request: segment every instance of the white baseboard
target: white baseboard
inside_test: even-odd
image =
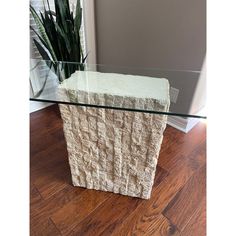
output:
[[[196,125],[200,122],[200,119],[198,118],[184,118],[176,116],[168,116],[168,119],[167,124],[183,132],[187,133]]]
[[[30,101],[30,113],[40,110],[49,106],[53,105],[52,103],[38,102]]]
[[[185,118],[177,116],[168,116],[167,124],[183,132],[188,133],[192,128],[198,124],[201,120],[200,118]],[[205,108],[204,108],[199,111],[197,115],[205,114]]]

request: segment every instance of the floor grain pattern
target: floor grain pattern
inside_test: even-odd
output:
[[[69,165],[67,157],[66,145],[63,133],[62,122],[57,105],[53,105],[30,115],[30,196],[30,231],[32,236],[46,236],[69,235],[84,236],[89,235],[120,236],[133,235],[140,236],[144,235],[165,236],[173,235],[178,236],[206,236],[206,124],[200,123],[187,134],[181,132],[169,126],[165,130],[164,137],[151,198],[146,200],[124,196],[116,194],[86,189],[72,186]]]

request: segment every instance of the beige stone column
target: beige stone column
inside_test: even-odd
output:
[[[118,193],[134,197],[138,197],[146,199],[150,198],[158,160],[159,153],[167,120],[167,116],[147,113],[117,110],[112,109],[96,108],[59,104],[61,115],[63,120],[64,132],[66,140],[73,185],[93,189]],[[69,89],[61,86],[59,90],[61,97],[70,98],[70,100],[82,102],[89,102],[90,104],[109,105],[113,104],[114,106],[140,108],[151,110],[167,111],[169,107],[169,99],[162,101],[152,98],[142,98],[95,93]]]

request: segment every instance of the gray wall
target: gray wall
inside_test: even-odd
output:
[[[194,95],[191,106],[190,111],[190,113],[195,113],[200,110],[198,109],[203,109],[205,105],[207,97],[206,94],[206,61],[204,61],[201,74],[198,80],[197,86],[196,86]],[[207,114],[203,114],[204,116]]]
[[[205,55],[206,47],[206,12],[205,0],[103,0],[99,0],[95,2],[95,15],[97,50],[97,63],[99,64],[135,67],[156,67],[164,69],[191,70],[201,70]],[[198,76],[194,73],[172,73],[162,72],[152,76],[165,75],[170,79],[171,86],[180,89],[179,97],[177,103],[171,105],[171,110],[185,113],[190,110],[192,100],[198,80]]]

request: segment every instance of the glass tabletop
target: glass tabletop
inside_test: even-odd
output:
[[[111,109],[132,111],[176,116],[200,118],[206,118],[206,113],[204,108],[205,102],[205,83],[201,71],[171,70],[172,69],[152,68],[130,67],[121,66],[81,64],[74,62],[59,62],[47,61],[39,59],[30,59],[30,100],[33,101],[73,105],[106,109]]]

